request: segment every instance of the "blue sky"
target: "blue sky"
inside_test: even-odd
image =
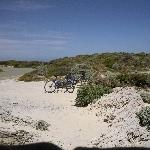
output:
[[[0,0],[0,60],[14,59],[23,60],[30,60],[34,59],[45,60],[66,56],[71,56],[81,54],[87,54],[118,51],[137,52],[145,51],[146,52],[150,52],[150,0]]]

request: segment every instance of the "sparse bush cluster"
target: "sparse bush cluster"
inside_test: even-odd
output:
[[[24,130],[18,130],[14,132],[8,131],[1,131],[0,129],[0,145],[8,145],[6,146],[11,145],[23,145],[23,144],[32,142],[33,138],[33,134],[30,133]],[[8,147],[5,149],[10,149],[12,148],[8,148]]]
[[[96,84],[92,85],[92,84],[90,85],[84,85],[79,88],[77,92],[77,97],[75,101],[75,105],[79,107],[83,107],[88,106],[88,104],[92,103],[93,101],[99,98],[105,94],[107,94],[111,92],[111,88],[106,86],[100,85],[94,85]]]
[[[93,78],[93,73],[94,73],[93,69],[89,65],[85,63],[80,63],[82,64],[77,64],[72,67],[70,72],[74,75],[76,79],[80,79],[81,82],[81,79],[84,83],[84,81],[88,82],[92,82]],[[84,77],[81,75],[84,74]]]
[[[42,120],[41,120],[37,121],[37,123],[35,124],[35,128],[38,130],[39,130],[43,131],[48,130],[49,125],[46,121]]]
[[[3,71],[0,67],[0,72],[4,72]]]
[[[141,95],[140,95],[142,98],[143,102],[150,104],[150,93],[141,93]]]
[[[146,74],[138,73],[140,74],[136,73],[132,74],[134,73],[129,73],[127,74],[121,74],[117,76],[117,80],[119,80],[120,84],[123,85],[128,85],[140,87],[146,88],[144,87],[150,87],[150,75],[145,73]]]
[[[114,88],[120,86],[135,86],[145,88],[150,87],[150,75],[148,74],[129,73],[127,74],[119,73],[119,74],[108,75],[106,74],[103,78],[100,74],[100,76],[97,75],[95,76],[93,81],[92,84],[86,85],[81,86],[78,90],[77,93],[77,97],[75,103],[76,101],[76,106],[83,107],[84,107],[91,103],[95,100],[101,97],[102,95],[110,92],[112,88]],[[150,95],[148,94],[144,94],[140,95],[142,96],[144,102],[150,103]]]
[[[112,75],[106,74],[107,75],[103,78],[100,76],[96,76],[94,80],[94,81],[96,84],[100,84],[114,88],[116,87],[123,86],[135,86],[145,88],[150,87],[150,75],[147,73],[120,73]]]
[[[63,76],[69,73],[73,67],[74,66],[77,64],[85,64],[93,69],[94,73],[95,71],[100,72],[105,72],[109,70],[109,71],[114,72],[124,73],[136,71],[146,71],[150,70],[150,54],[142,53],[137,54],[129,53],[103,53],[103,54],[83,55],[79,55],[75,57],[66,57],[53,60],[49,62],[44,62],[43,64],[47,66],[47,75],[48,79],[49,77],[57,75],[58,76]],[[0,64],[12,65],[16,67],[34,67],[34,68],[40,65],[42,63],[40,62],[22,62],[10,61],[8,62],[0,62]],[[31,75],[31,80],[34,80],[34,77],[33,79]]]
[[[120,82],[119,81],[116,77],[118,76],[116,75],[109,75],[105,73],[105,75],[99,75],[95,76],[93,80],[95,84],[100,85],[107,86],[111,88],[119,87],[120,86]]]
[[[70,71],[70,67],[68,66],[69,67],[65,66],[53,66],[51,65],[46,68],[48,68],[47,73],[47,77],[50,78],[52,76],[63,76],[69,73]]]
[[[145,107],[140,110],[140,112],[136,113],[138,117],[140,120],[140,125],[142,126],[146,126],[149,131],[150,129],[150,107],[148,106]]]
[[[37,75],[39,74],[35,73],[37,71],[32,71],[32,72],[24,74],[23,76],[19,77],[19,79],[17,80],[22,81],[28,82],[33,81],[39,81],[43,80],[43,77]]]
[[[13,60],[10,60],[6,61],[0,61],[0,65],[8,66],[12,66],[16,68],[35,68],[41,64],[41,63],[48,64],[46,62],[32,61],[19,61]]]

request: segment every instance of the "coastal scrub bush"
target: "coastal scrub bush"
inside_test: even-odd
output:
[[[145,73],[146,74],[142,73],[137,74],[139,73],[129,73],[127,74],[119,74],[117,77],[117,78],[120,82],[122,85],[128,85],[140,87],[146,88],[144,87],[150,87],[150,75]]]
[[[119,74],[117,77],[117,78],[120,82],[122,85],[126,85],[130,83],[130,75],[128,74]]]
[[[108,83],[108,87],[109,85],[112,89],[113,88],[121,86],[123,86],[119,83],[121,82],[117,79],[118,73],[114,73],[114,72],[107,71],[106,73],[107,79],[109,82]]]
[[[142,98],[143,102],[150,104],[150,93],[141,93],[141,95],[140,95]]]
[[[120,83],[118,79],[116,78],[117,74],[112,73],[109,71],[108,71],[104,74],[97,74],[94,76],[94,80],[93,80],[95,84],[100,85],[98,84],[105,86],[107,86],[111,88],[119,87],[120,85]]]
[[[145,107],[140,110],[140,112],[136,113],[136,114],[140,120],[140,125],[142,126],[146,126],[149,131],[150,129],[150,107],[148,106]]]
[[[29,82],[32,81],[41,81],[42,80],[41,76],[40,76],[35,72],[37,71],[34,71],[27,73],[20,77],[19,78],[18,80],[21,81]]]
[[[112,69],[116,70],[114,71],[119,71],[121,69],[121,65],[117,63],[115,63],[112,65]]]
[[[150,75],[146,73],[115,73],[108,71],[107,71],[104,76],[103,78],[101,75],[97,74],[94,78],[94,82],[92,82],[98,85],[109,86],[107,87],[113,88],[123,86],[133,86],[145,88],[150,87]]]
[[[0,68],[0,72],[3,72],[2,68],[1,70]]]
[[[30,133],[24,130],[17,130],[13,132],[9,131],[1,131],[0,129],[0,148],[1,150],[4,149],[11,149],[11,148],[1,148],[1,145],[8,145],[6,146],[11,145],[22,145],[26,143],[30,143],[33,139],[33,134]],[[12,150],[13,149],[15,148],[12,148]]]
[[[81,107],[85,107],[89,105],[88,104],[92,103],[95,100],[99,98],[105,94],[107,94],[111,92],[111,88],[107,86],[99,85],[97,85],[93,84],[95,85],[89,84],[91,85],[84,85],[79,88],[77,92],[77,97],[75,101],[75,106]]]
[[[131,84],[132,84],[138,87],[150,87],[150,75],[148,74],[131,74],[131,76],[130,80]]]
[[[0,65],[8,66],[12,66],[22,68],[27,67],[34,68],[38,66],[42,63],[51,67],[55,67],[58,68],[59,66],[68,67],[66,68],[71,67],[76,64],[85,63],[89,63],[93,68],[94,69],[99,71],[110,70],[110,69],[116,71],[123,71],[127,69],[127,70],[132,71],[138,70],[139,71],[145,71],[150,69],[150,53],[132,53],[118,52],[120,53],[115,52],[113,53],[106,53],[87,55],[80,55],[73,57],[66,57],[53,60],[52,60],[48,62],[30,61],[17,61],[13,60],[5,61],[0,61]]]
[[[19,61],[13,60],[10,60],[6,61],[0,61],[0,65],[4,65],[5,67],[10,66],[12,66],[16,68],[36,68],[38,66],[42,63],[47,64],[46,62],[34,61]]]
[[[138,72],[145,71],[149,71],[150,67],[150,54],[148,53],[140,53],[136,54],[132,53],[126,53],[122,52],[120,53],[107,53],[88,55],[80,55],[73,57],[66,57],[53,60],[52,60],[48,62],[41,62],[33,61],[29,62],[25,61],[12,61],[14,60],[6,61],[0,61],[0,65],[9,66],[19,67],[23,67],[38,68],[42,63],[47,69],[46,78],[50,78],[52,76],[64,76],[69,73],[76,64],[86,64],[84,66],[86,65],[86,68],[81,68],[79,69],[84,69],[88,70],[87,68],[92,68],[94,72],[103,73],[104,73],[109,70],[110,71],[114,73],[121,73],[125,74],[129,72],[132,72],[137,70]],[[112,85],[116,87],[115,83],[119,82],[114,78],[113,77],[114,81]],[[30,81],[34,81],[34,79],[38,80],[32,76],[30,76],[31,77]],[[29,80],[29,74],[27,74],[28,78],[27,76],[29,82]],[[88,73],[89,75],[92,73]],[[33,73],[36,74],[36,72]],[[26,80],[25,76],[24,77]]]
[[[52,65],[54,66],[51,65],[49,66],[47,66],[47,76],[48,78],[52,76],[63,76],[69,73],[70,71],[70,67],[66,66],[58,66]]]
[[[80,79],[81,81],[92,82],[93,78],[93,74],[94,72],[90,65],[86,63],[80,63],[82,64],[77,64],[73,65],[70,72],[74,75],[76,79]],[[84,73],[84,78],[83,76]]]
[[[36,130],[40,130],[43,131],[48,130],[49,124],[43,120],[41,120],[37,121],[37,123],[35,125]]]

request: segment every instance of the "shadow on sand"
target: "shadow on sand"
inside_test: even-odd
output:
[[[37,143],[22,145],[8,145],[10,146],[4,145],[0,145],[0,150],[62,150],[62,149],[55,145],[51,143],[43,142],[41,143]]]
[[[45,142],[41,143],[37,143],[22,145],[0,145],[0,150],[62,150],[62,149],[55,145],[51,143],[48,143]],[[94,148],[78,147],[73,150],[150,150],[150,148],[136,147],[128,147],[122,148],[124,147],[118,148]]]
[[[82,147],[78,147],[73,150],[150,150],[150,148],[138,147],[121,147],[107,148],[92,148]]]

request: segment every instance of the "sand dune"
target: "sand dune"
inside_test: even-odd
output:
[[[7,132],[14,134],[22,134],[26,133],[30,138],[25,137],[21,140],[25,143],[40,142],[51,142],[55,144],[64,149],[70,150],[78,146],[91,147],[95,146],[102,147],[127,146],[139,146],[150,147],[150,137],[148,132],[145,127],[140,127],[138,122],[139,122],[134,113],[134,112],[139,110],[144,104],[142,101],[140,96],[134,88],[116,88],[113,93],[103,97],[95,104],[91,105],[86,108],[79,108],[74,106],[74,101],[76,97],[76,91],[73,93],[65,93],[61,92],[55,93],[45,93],[43,87],[45,82],[25,82],[17,81],[14,79],[10,79],[6,80],[0,80],[0,85],[0,140],[4,142],[4,136],[2,139],[2,133]],[[48,130],[42,131],[36,129],[36,124],[39,120],[43,120],[48,123]],[[132,137],[128,140],[132,132],[137,134],[138,138],[134,139]],[[115,106],[110,109],[103,107],[109,104]],[[116,117],[112,120],[109,118],[112,114]],[[142,138],[146,140],[141,141]],[[121,118],[125,118],[122,121]]]

